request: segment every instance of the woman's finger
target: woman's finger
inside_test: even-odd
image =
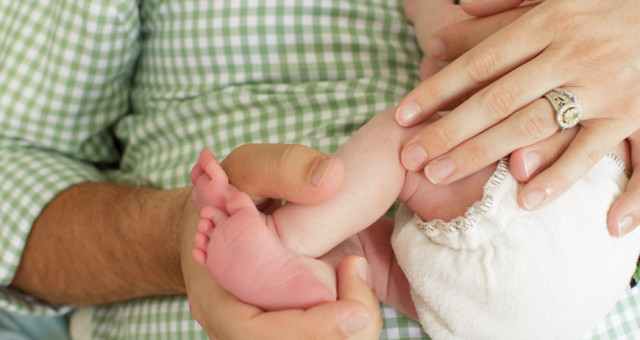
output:
[[[308,147],[300,145],[284,144],[247,144],[239,147],[226,157],[221,164],[228,176],[230,183],[249,195],[256,203],[268,198],[284,199],[301,204],[311,204],[320,202],[330,197],[340,189],[344,176],[344,166],[341,160]]]
[[[539,99],[522,109],[484,133],[472,138],[450,152],[429,162],[424,170],[427,178],[434,184],[449,184],[474,173],[495,161],[509,154],[512,150],[544,140],[555,134],[559,129],[554,117],[554,112],[547,99]],[[449,168],[444,167],[447,163]]]
[[[444,107],[447,103],[464,94],[483,86],[528,61],[534,57],[550,43],[553,34],[548,30],[540,31],[539,34],[529,35],[521,33],[532,29],[526,20],[517,20],[508,27],[499,31],[479,44],[471,50],[452,62],[439,72],[419,85],[400,101],[396,111],[396,120],[402,126],[412,126],[422,121],[427,117]],[[529,11],[520,18],[524,18],[534,11]],[[528,73],[529,77],[536,74],[537,70],[532,73]],[[473,108],[466,108],[465,115]],[[523,36],[528,36],[524,40]]]
[[[630,146],[631,166],[632,173],[629,181],[622,196],[619,197],[609,210],[607,223],[609,232],[612,236],[622,236],[634,230],[640,223],[640,166],[640,131],[637,131],[628,138],[628,141]]]
[[[579,127],[575,127],[564,131],[555,133],[550,137],[532,145],[521,148],[511,153],[510,158],[510,170],[515,179],[524,183],[528,182],[531,178],[555,163],[558,158],[562,155],[575,136],[578,131]]]
[[[528,210],[535,210],[558,197],[588,172],[591,168],[617,145],[621,141],[618,137],[607,132],[612,128],[602,121],[598,126],[592,126],[588,128],[581,127],[569,146],[559,159],[551,166],[537,175],[524,186],[519,195],[518,202],[520,206]]]
[[[490,128],[508,117],[513,112],[521,110],[528,104],[542,97],[546,91],[540,92],[539,88],[553,88],[558,86],[558,74],[554,73],[553,64],[548,57],[541,56],[522,66],[478,92],[437,122],[427,126],[406,142],[401,154],[402,163],[409,170],[420,170],[426,162],[433,160],[448,152],[468,155],[475,158],[485,157],[485,150],[490,152],[491,158],[480,159],[476,162],[472,158],[467,168],[474,172],[520,147],[532,144],[549,136],[557,127],[553,121],[552,108],[546,104],[543,110],[550,113],[541,118],[545,124],[537,123],[535,117],[524,115],[514,116],[508,126],[517,128],[520,133],[515,141],[510,139],[511,133],[504,136],[496,135]],[[508,150],[498,150],[505,143],[511,143],[515,148]],[[464,142],[463,147],[469,152],[451,151]],[[479,144],[471,139],[482,131]],[[497,144],[483,144],[484,141]],[[522,129],[529,127],[535,128],[531,130]],[[443,73],[438,73],[432,79],[437,77]]]
[[[539,98],[495,125],[483,133],[471,138],[449,152],[427,163],[425,170],[426,177],[434,184],[449,184],[476,172],[493,162],[509,154],[514,150],[548,139],[560,129],[557,119],[555,110],[547,98]],[[589,95],[585,89],[566,87],[573,94],[587,99],[580,106],[588,113],[583,113],[582,118],[587,120],[600,108],[597,102],[598,97]],[[568,144],[557,144],[554,152],[561,154]],[[561,132],[565,137],[573,134],[569,131]],[[443,164],[448,165],[447,169]]]
[[[457,58],[493,34],[511,23],[532,8],[531,6],[517,8],[489,16],[478,18],[473,18],[452,24],[441,29],[432,34],[426,46],[428,49],[427,54],[432,58],[439,61],[451,61]]]

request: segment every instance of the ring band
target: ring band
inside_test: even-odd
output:
[[[568,129],[575,126],[580,122],[582,115],[582,108],[580,102],[575,95],[566,89],[559,88],[555,88],[547,93],[543,96],[550,102],[556,113],[556,121],[562,130]]]

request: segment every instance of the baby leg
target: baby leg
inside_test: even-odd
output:
[[[241,300],[267,310],[274,310],[296,308],[307,308],[336,298],[334,270],[329,264],[310,258],[297,255],[283,247],[273,228],[271,217],[260,213],[249,197],[228,183],[228,178],[210,151],[204,149],[192,171],[191,178],[194,185],[193,199],[201,218],[198,224],[198,231],[195,237],[196,247],[193,252],[194,258],[210,272],[222,286]]]

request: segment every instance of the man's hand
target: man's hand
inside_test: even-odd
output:
[[[190,198],[191,188],[168,190],[154,190],[107,183],[82,183],[65,190],[47,205],[33,226],[12,286],[45,301],[62,304],[98,304],[129,300],[141,297],[188,293],[193,313],[212,339],[273,338],[314,338],[343,339],[349,336],[366,339],[377,338],[381,328],[378,301],[363,276],[368,278],[366,261],[351,256],[344,261],[338,273],[338,301],[305,311],[297,310],[267,313],[238,301],[217,285],[209,273],[191,258],[197,215]],[[313,203],[329,197],[339,189],[344,173],[341,162],[309,148],[273,145],[265,148],[248,146],[225,162],[234,184],[258,198],[275,197]]]
[[[249,195],[255,203],[261,206],[273,199],[285,199],[300,204],[312,204],[321,202],[334,195],[341,187],[344,176],[344,166],[341,160],[305,146],[292,144],[246,144],[235,149],[222,161],[221,165],[229,177],[230,183]]]
[[[378,301],[369,283],[369,266],[364,258],[357,256],[350,256],[343,260],[338,270],[338,301],[317,306],[307,310],[291,310],[267,312],[238,300],[218,285],[209,272],[193,260],[191,253],[198,218],[195,209],[190,202],[185,202],[184,214],[178,224],[184,229],[181,259],[184,279],[192,313],[205,330],[211,339],[281,339],[285,338],[300,339],[314,338],[327,339],[377,339],[382,328]],[[266,204],[270,198],[285,199],[299,203],[314,204],[330,197],[340,188],[345,171],[340,160],[303,146],[271,144],[249,144],[235,150],[221,163],[231,183],[251,196],[256,203]]]

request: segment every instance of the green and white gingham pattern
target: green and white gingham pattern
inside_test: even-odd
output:
[[[63,4],[61,9],[40,14],[35,22],[30,21],[31,7],[50,6],[0,0],[0,35],[22,34],[32,38],[18,38],[28,51],[16,56],[13,69],[24,68],[19,76],[0,63],[0,119],[2,151],[0,168],[2,197],[11,197],[2,203],[0,277],[6,285],[14,271],[31,222],[49,199],[57,192],[78,181],[102,178],[89,162],[110,163],[117,155],[105,132],[112,132],[124,147],[119,169],[105,173],[112,180],[161,188],[181,187],[188,184],[188,172],[200,149],[207,146],[223,157],[240,144],[251,142],[281,142],[306,144],[324,151],[333,151],[375,113],[392,106],[418,82],[418,64],[421,56],[412,31],[403,16],[401,0],[352,1],[348,0],[224,0],[144,0],[137,6],[134,0],[110,1],[91,1],[86,5]],[[67,82],[104,77],[104,69],[86,69],[78,76],[83,63],[69,63],[66,69],[49,60],[51,50],[75,54],[78,47],[62,38],[76,36],[84,46],[107,45],[120,60],[112,62],[126,75],[128,62],[138,51],[138,32],[131,33],[138,17],[141,21],[139,46],[141,55],[133,81],[132,114],[124,114],[125,102],[116,94],[96,110],[94,96],[66,104],[65,108],[45,115],[38,95],[25,96],[47,78],[61,86],[52,88],[55,93],[74,85]],[[99,339],[206,339],[190,315],[187,300],[181,297],[143,299],[94,308],[91,319],[93,336]],[[640,295],[637,288],[619,302],[614,312],[590,338],[633,338],[640,328]],[[57,19],[57,30],[46,24],[46,18],[78,8],[104,5],[102,13],[116,13],[124,27],[120,35],[106,29],[84,31],[77,28],[86,12]],[[383,305],[384,339],[427,339],[418,325]],[[0,303],[9,308],[24,310],[38,302],[5,292]],[[32,82],[23,70],[41,67],[49,71]],[[6,40],[0,40],[0,58],[11,50]],[[36,47],[43,34],[53,46],[43,49]],[[48,39],[55,30],[65,32],[58,40]],[[94,46],[97,51],[83,58],[101,58],[94,53],[106,51]],[[6,150],[13,150],[13,158],[5,158]],[[47,128],[61,134],[53,138]],[[95,82],[79,87],[93,89]],[[93,18],[93,25],[105,19]],[[23,129],[17,134],[16,123]],[[8,172],[5,167],[16,162]],[[27,211],[13,212],[16,207]],[[102,31],[106,36],[94,37]]]
[[[59,192],[78,182],[93,180],[104,180],[104,176],[89,163],[108,163],[117,161],[120,156],[107,129],[128,109],[129,80],[138,52],[139,21],[137,4],[130,1],[20,1],[0,0],[0,198],[0,250],[0,284],[6,285],[11,281],[19,261],[23,246],[31,226],[43,207]],[[28,301],[13,291],[1,290],[0,307],[21,311],[23,305],[8,301]],[[48,309],[36,308],[45,314]]]

